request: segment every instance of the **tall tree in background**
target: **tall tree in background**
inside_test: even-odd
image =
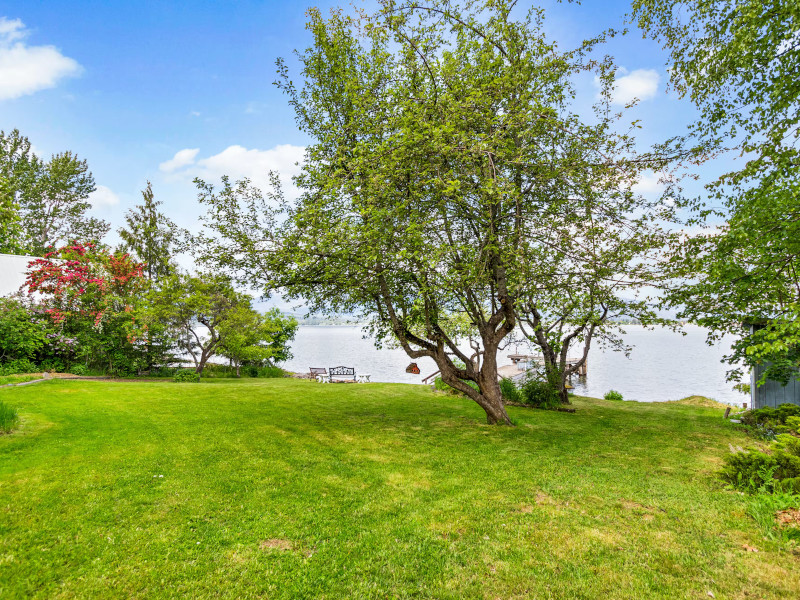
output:
[[[303,193],[292,206],[277,192],[265,198],[245,180],[234,184],[224,177],[220,190],[199,180],[200,200],[209,206],[208,224],[217,235],[218,245],[209,244],[209,257],[236,267],[251,282],[306,301],[317,312],[359,312],[369,318],[377,340],[395,340],[411,358],[430,357],[435,361],[445,382],[482,406],[489,423],[509,424],[498,382],[497,353],[530,306],[549,312],[555,302],[542,302],[541,295],[564,297],[573,287],[586,297],[593,288],[580,278],[599,278],[614,281],[631,282],[645,272],[619,273],[664,244],[665,236],[653,224],[668,206],[645,202],[630,190],[644,168],[662,168],[665,160],[655,155],[637,156],[632,138],[617,134],[616,115],[599,107],[597,119],[588,124],[569,108],[573,78],[589,70],[611,86],[613,64],[596,62],[587,55],[603,38],[586,41],[578,50],[562,52],[543,35],[543,12],[533,9],[521,21],[510,17],[514,1],[472,2],[466,11],[449,2],[386,2],[376,14],[352,19],[337,11],[328,19],[311,10],[309,26],[315,44],[300,55],[304,85],[296,87],[281,61],[279,85],[288,95],[300,127],[313,138],[298,184]],[[588,311],[590,323],[605,326],[601,297]],[[478,351],[463,351],[464,322]],[[568,340],[550,338],[551,346]],[[287,214],[276,215],[275,203]],[[530,321],[534,331],[543,323]]]
[[[663,43],[670,53],[671,84],[681,94],[690,98],[700,109],[701,117],[692,130],[710,151],[732,150],[741,156],[740,168],[726,173],[707,186],[709,202],[694,204],[697,225],[725,219],[725,223],[711,232],[690,237],[677,251],[678,274],[688,277],[669,298],[673,306],[682,307],[683,316],[711,329],[711,342],[728,332],[740,337],[728,359],[733,365],[743,362],[749,366],[770,362],[764,376],[787,382],[800,365],[800,149],[798,145],[800,119],[800,10],[797,3],[783,0],[635,0],[631,17],[645,32]],[[754,333],[743,331],[743,321],[756,325]],[[729,375],[736,379],[743,374],[735,368]]]
[[[173,247],[177,239],[177,229],[174,223],[157,209],[164,203],[155,200],[151,184],[148,180],[146,189],[142,191],[143,203],[138,205],[133,209],[128,210],[125,216],[126,226],[118,230],[120,237],[123,241],[125,249],[133,253],[141,262],[145,263],[145,275],[152,281],[158,281],[168,276],[173,272],[172,259]]]
[[[22,248],[22,228],[20,223],[19,206],[16,202],[10,185],[5,177],[0,176],[0,253],[13,254],[17,254],[21,252]]]
[[[88,197],[95,189],[95,181],[85,162],[69,151],[55,154],[46,163],[32,152],[30,141],[16,129],[7,134],[0,130],[0,178],[4,179],[18,208],[19,222],[21,229],[19,245],[21,252],[41,256],[49,248],[59,246],[72,241],[88,242],[99,241],[109,230],[109,224],[86,214],[91,207]]]

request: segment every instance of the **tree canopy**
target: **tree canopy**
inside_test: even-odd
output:
[[[144,263],[144,272],[150,281],[155,281],[165,278],[175,270],[172,262],[178,235],[178,230],[175,224],[158,209],[163,203],[155,200],[151,184],[148,180],[146,189],[142,191],[142,203],[127,211],[125,216],[126,226],[117,230],[123,242],[123,249],[132,252],[137,259]]]
[[[643,169],[664,167],[665,147],[640,156],[630,135],[618,133],[617,115],[607,110],[614,69],[610,61],[597,62],[588,56],[603,36],[564,53],[543,34],[543,12],[534,9],[520,21],[511,17],[512,2],[476,3],[473,12],[448,3],[386,2],[378,12],[353,18],[335,10],[328,19],[312,9],[308,26],[315,44],[299,54],[303,84],[295,84],[285,63],[279,60],[279,87],[286,92],[301,129],[313,138],[297,185],[303,191],[296,203],[285,202],[279,189],[263,195],[247,183],[224,180],[220,189],[199,180],[200,200],[210,207],[207,222],[218,238],[208,257],[238,269],[247,281],[306,300],[316,312],[359,312],[368,317],[375,339],[396,341],[412,359],[426,356],[435,360],[445,382],[482,406],[490,423],[509,423],[498,385],[497,353],[529,306],[553,307],[541,297],[579,286],[581,295],[593,293],[581,278],[605,281],[607,298],[597,298],[587,322],[603,324],[603,303],[617,290],[650,278],[648,258],[665,240],[655,221],[669,216],[669,206],[645,200],[630,191]],[[605,84],[596,120],[586,121],[570,108],[575,75],[593,71]],[[476,353],[461,346],[465,333],[479,346]]]
[[[30,141],[16,129],[7,134],[0,130],[0,180],[5,191],[0,192],[0,232],[3,236],[2,245],[19,252],[40,256],[50,249],[75,241],[83,243],[99,241],[109,230],[109,224],[87,214],[91,206],[88,197],[95,189],[95,182],[86,162],[69,151],[55,154],[46,162],[33,153]],[[16,220],[8,215],[9,211],[16,211]],[[14,223],[13,229],[8,228],[9,221]]]
[[[765,376],[786,382],[800,364],[800,235],[800,150],[797,145],[800,119],[800,14],[797,3],[774,0],[693,0],[685,3],[668,0],[635,0],[631,18],[648,34],[663,42],[669,53],[672,86],[699,106],[701,117],[693,126],[693,133],[709,153],[738,153],[740,165],[707,185],[708,199],[690,204],[695,210],[694,225],[704,225],[710,229],[688,238],[675,255],[677,274],[685,278],[668,298],[672,305],[680,307],[683,316],[711,329],[711,341],[728,332],[741,336],[728,360],[733,364],[772,363]],[[755,326],[752,333],[741,328],[743,323]],[[735,368],[730,375],[737,379],[742,373]]]

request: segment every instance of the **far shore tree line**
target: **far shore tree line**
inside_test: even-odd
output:
[[[287,201],[276,173],[268,190],[256,188],[247,180],[196,181],[205,216],[203,231],[194,235],[197,264],[217,276],[178,275],[170,266],[171,248],[180,249],[175,227],[156,211],[151,188],[121,233],[128,259],[114,254],[132,290],[139,278],[152,282],[144,311],[129,318],[114,283],[87,297],[95,306],[72,310],[86,318],[114,305],[120,334],[135,336],[137,349],[159,348],[161,326],[201,365],[219,347],[237,360],[270,360],[237,349],[257,347],[242,332],[261,331],[262,340],[276,334],[276,315],[261,322],[235,285],[305,301],[314,315],[351,314],[365,323],[378,344],[397,344],[412,358],[433,358],[445,383],[482,406],[489,423],[510,424],[498,379],[498,355],[519,333],[544,356],[543,377],[567,403],[569,377],[583,365],[593,344],[626,351],[620,333],[623,322],[675,326],[662,316],[665,310],[709,328],[711,341],[731,332],[737,336],[729,364],[770,364],[765,376],[787,382],[800,364],[800,187],[797,143],[800,57],[800,22],[789,3],[721,0],[634,0],[627,22],[665,46],[672,88],[695,104],[699,117],[686,133],[645,146],[636,136],[635,101],[621,107],[615,103],[617,64],[602,52],[605,42],[623,32],[608,30],[565,50],[545,35],[543,9],[524,10],[509,0],[473,3],[379,0],[376,12],[308,11],[312,45],[298,53],[299,74],[278,59],[276,83],[294,109],[298,128],[311,139],[296,183],[300,197]],[[55,241],[100,239],[109,225],[80,218],[93,181],[84,164],[68,153],[44,163],[32,157],[28,141],[16,131],[0,140],[0,251],[40,252]],[[698,166],[733,151],[744,158],[742,167],[706,182],[703,197],[687,195],[683,181],[699,178]],[[591,111],[576,105],[577,81],[598,81],[599,93]],[[44,191],[66,168],[76,174],[55,202]],[[657,197],[636,193],[637,182],[655,175],[663,185]],[[39,214],[59,214],[50,224],[29,222]],[[209,330],[202,340],[189,325],[199,322]],[[578,363],[567,363],[568,354],[578,352]]]

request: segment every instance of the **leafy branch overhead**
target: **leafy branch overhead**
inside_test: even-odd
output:
[[[699,231],[675,247],[674,266],[679,282],[667,300],[683,311],[683,316],[711,329],[711,342],[728,333],[739,337],[729,358],[733,379],[743,375],[737,365],[771,364],[764,375],[785,382],[797,374],[800,342],[800,201],[800,150],[797,145],[800,120],[800,24],[796,2],[768,1],[698,0],[678,3],[667,0],[635,0],[631,19],[670,51],[672,86],[696,104],[701,116],[693,127],[693,135],[710,151],[739,157],[732,169],[707,184],[708,200],[692,202]],[[754,326],[751,332],[743,331],[742,324]]]

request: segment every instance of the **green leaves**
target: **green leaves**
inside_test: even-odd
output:
[[[7,134],[0,130],[0,180],[4,180],[6,199],[0,201],[0,226],[5,242],[0,242],[17,251],[33,255],[43,255],[47,248],[59,246],[76,240],[84,243],[98,241],[108,232],[110,226],[106,222],[86,215],[91,206],[88,200],[89,194],[95,190],[94,180],[86,162],[69,151],[53,155],[49,161],[44,162],[32,152],[30,141],[16,129]],[[13,232],[2,223],[16,222]],[[8,216],[11,210],[16,211],[18,219]]]
[[[118,229],[119,236],[124,241],[124,249],[133,253],[139,260],[145,264],[145,273],[150,281],[156,281],[167,277],[174,269],[172,262],[174,249],[179,240],[179,230],[172,221],[159,212],[158,208],[163,202],[155,201],[151,183],[148,181],[146,189],[142,191],[143,204],[137,206],[133,209],[129,209],[125,215],[126,227]]]
[[[800,122],[800,84],[796,75],[800,70],[800,20],[796,3],[776,1],[696,0],[685,4],[664,0],[635,1],[632,16],[647,33],[664,42],[672,57],[672,84],[696,103],[702,116],[693,127],[694,136],[711,151],[722,151],[724,145],[747,158],[743,167],[726,173],[707,185],[709,204],[724,207],[722,211],[703,206],[694,206],[699,222],[722,213],[727,222],[716,230],[687,239],[675,261],[677,275],[686,278],[668,298],[673,306],[683,306],[683,316],[712,329],[712,340],[727,332],[741,337],[728,358],[734,366],[740,361],[749,366],[771,362],[776,379],[787,382],[786,365],[798,366],[797,304],[800,300],[800,224],[800,154],[797,147],[797,127]],[[748,334],[741,321],[757,323],[762,329]],[[740,377],[739,368],[729,375]]]

